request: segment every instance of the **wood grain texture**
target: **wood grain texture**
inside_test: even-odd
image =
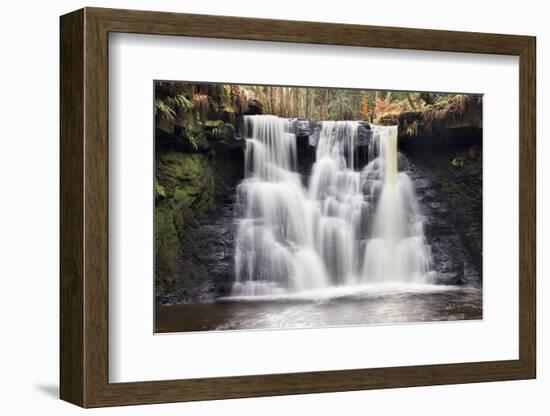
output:
[[[101,29],[101,21],[93,18],[86,12],[85,55],[86,65],[84,69],[85,87],[85,106],[84,155],[86,168],[84,176],[85,190],[84,206],[85,214],[84,227],[86,235],[84,265],[85,278],[84,285],[86,295],[85,302],[85,332],[87,337],[85,347],[86,372],[85,377],[85,407],[95,402],[108,380],[108,213],[108,32]]]
[[[84,188],[83,179],[84,166],[83,149],[84,115],[84,12],[80,10],[61,19],[60,26],[61,33],[60,40],[60,214],[60,398],[79,405],[84,405],[83,379],[85,371],[83,358],[84,340],[84,323],[83,256],[84,252],[83,205]]]
[[[372,47],[497,54],[518,54],[528,43],[530,38],[526,36],[450,31],[402,28],[314,22],[203,15],[93,8],[86,8],[87,13],[100,21],[107,31],[118,32],[233,39],[270,41]]]
[[[519,191],[520,199],[519,214],[520,218],[519,225],[520,245],[519,272],[520,282],[519,295],[520,315],[519,319],[520,351],[520,359],[528,369],[532,378],[536,378],[536,42],[535,38],[531,38],[520,54],[520,98],[519,109],[520,117],[519,136],[520,172]]]
[[[535,41],[534,37],[304,22],[88,8],[61,17],[61,28],[61,397],[70,402],[87,407],[326,392],[534,378],[536,373],[535,292],[535,106]],[[516,55],[520,57],[520,273],[519,360],[352,370],[127,383],[108,383],[108,49],[108,32],[118,32],[355,46]]]

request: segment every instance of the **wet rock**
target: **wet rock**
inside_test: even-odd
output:
[[[313,127],[312,133],[309,137],[309,145],[313,147],[316,147],[319,141],[320,137],[321,127],[321,123],[317,123],[314,128]]]
[[[229,138],[217,142],[208,153],[188,153],[177,151],[166,151],[157,153],[156,168],[157,192],[163,193],[156,199],[155,214],[155,257],[156,295],[159,303],[183,303],[198,299],[211,298],[225,291],[233,274],[233,241],[234,237],[233,208],[236,184],[242,179],[244,172],[243,148],[238,141]]]
[[[305,119],[294,119],[291,123],[290,129],[291,133],[295,134],[298,138],[309,136],[313,133],[313,129],[311,128],[311,124],[309,120]]]
[[[464,263],[457,262],[454,266],[456,267],[448,272],[440,272],[433,276],[432,282],[436,284],[453,285],[463,285],[468,283],[465,274],[465,267]]]
[[[248,109],[244,113],[244,114],[249,115],[256,115],[263,114],[264,112],[264,107],[262,103],[258,100],[254,99],[250,99],[247,104]]]
[[[437,196],[436,192],[432,189],[426,189],[423,194],[424,199],[427,201],[433,201]]]
[[[361,121],[359,121],[359,123],[357,133],[357,145],[360,146],[364,146],[368,145],[371,140],[372,140],[373,132],[372,126],[367,122]]]
[[[428,149],[474,145],[481,143],[482,127],[482,96],[473,94],[460,97],[454,97],[447,101],[431,102],[420,110],[404,111],[398,114],[385,114],[376,122],[383,125],[398,125],[399,143],[402,148],[413,149],[424,148]],[[475,158],[475,152],[469,156]]]
[[[472,223],[481,222],[481,204],[480,199],[474,199],[481,197],[481,180],[471,181],[466,171],[455,172],[450,162],[456,152],[444,153],[430,151],[420,155],[414,154],[407,154],[410,162],[410,176],[415,181],[417,196],[421,203],[422,215],[425,220],[424,227],[426,238],[431,248],[434,270],[437,274],[432,277],[434,283],[449,284],[479,283],[481,279],[481,229],[472,228]],[[468,181],[468,185],[463,187],[461,181]]]
[[[363,121],[359,121],[358,124],[357,137],[356,148],[356,152],[360,151],[362,147],[367,146],[372,139],[374,131],[372,126],[370,123]],[[311,133],[308,140],[310,146],[316,147],[318,143],[320,138],[320,133],[322,128],[322,124],[323,123],[319,122],[311,129]]]
[[[421,190],[423,191],[428,190],[428,189],[430,186],[430,184],[428,180],[426,179],[417,179],[415,182],[415,186],[417,190],[417,191]]]

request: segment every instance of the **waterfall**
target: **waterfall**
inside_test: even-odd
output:
[[[398,170],[397,127],[378,128],[378,132],[373,138],[372,146],[375,157],[364,169],[363,174],[368,196],[377,200],[377,205],[372,224],[372,232],[367,242],[364,255],[363,275],[368,277],[370,282],[402,281],[407,282],[421,282],[429,276],[431,263],[431,251],[425,240],[423,228],[423,219],[420,213],[413,182],[406,173]]]
[[[246,116],[245,179],[238,185],[236,206],[237,228],[235,243],[235,281],[232,288],[232,295],[243,296],[290,293],[336,286],[347,286],[366,283],[424,281],[430,270],[430,250],[425,241],[422,221],[412,182],[408,175],[398,169],[397,127],[377,127],[368,146],[369,162],[362,171],[356,170],[354,155],[357,144],[359,122],[353,121],[323,121],[316,151],[316,158],[307,186],[297,171],[296,136],[290,132],[290,121],[270,115]]]

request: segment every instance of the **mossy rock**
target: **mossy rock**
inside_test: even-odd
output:
[[[161,156],[161,163],[167,164],[172,170],[172,175],[179,180],[187,178],[192,179],[196,177],[202,173],[204,169],[204,155],[197,153],[191,153],[171,152]]]
[[[171,152],[163,154],[159,157],[156,163],[156,188],[164,191],[163,200],[168,204],[174,207],[182,203],[187,206],[193,205],[197,202],[209,204],[213,198],[214,186],[214,174],[211,162],[206,154],[198,153],[191,153]]]
[[[174,151],[157,154],[155,186],[155,240],[157,292],[161,295],[170,291],[175,287],[185,286],[186,275],[181,269],[181,259],[182,241],[189,232],[190,227],[196,226],[197,222],[215,205],[216,197],[216,184],[212,159],[205,153],[186,153]]]
[[[173,212],[165,206],[159,206],[155,208],[155,273],[157,289],[160,293],[170,290],[170,288],[175,282],[179,273],[180,240],[174,222]]]
[[[196,194],[190,194],[188,190],[180,189],[176,189],[174,195],[174,201],[177,203],[181,203],[185,205],[186,206],[191,206],[194,201],[196,197]]]

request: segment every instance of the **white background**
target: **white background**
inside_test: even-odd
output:
[[[113,34],[110,43],[109,163],[110,267],[109,279],[110,381],[119,382],[329,370],[514,359],[518,359],[518,275],[509,271],[518,270],[519,168],[517,107],[507,103],[518,103],[518,57],[310,45],[120,34]],[[153,154],[152,79],[183,79],[190,80],[351,87],[389,87],[405,90],[474,92],[483,94],[484,278],[483,321],[453,322],[292,330],[249,331],[160,335],[153,336],[153,199],[151,195],[153,172]],[[508,244],[502,246],[502,223],[508,223]],[[261,63],[263,70],[259,72],[253,62]],[[221,72],[218,62],[225,62]],[[201,65],[188,65],[189,60]]]
[[[543,245],[550,231],[541,213],[548,208],[547,192],[542,193],[548,170],[541,165],[550,158],[550,147],[543,136],[544,103],[550,101],[550,90],[544,77],[544,63],[550,54],[548,43],[550,33],[543,1],[485,3],[465,0],[450,8],[437,1],[400,1],[371,3],[341,0],[337,3],[283,1],[272,2],[234,1],[222,3],[215,1],[136,1],[92,1],[6,2],[1,13],[2,70],[1,129],[2,150],[0,156],[2,200],[0,220],[1,251],[0,266],[2,285],[0,296],[2,322],[0,408],[5,414],[78,414],[82,410],[56,400],[58,381],[58,81],[58,15],[85,5],[91,5],[173,11],[399,26],[527,34],[538,35],[538,208],[539,216],[538,250],[539,380],[315,395],[149,406],[89,411],[88,414],[177,414],[181,415],[246,414],[278,415],[283,414],[407,414],[440,415],[488,414],[511,415],[517,414],[546,415],[550,407],[547,392],[550,387],[550,366],[545,356],[548,333],[543,331],[545,305],[550,298],[543,276]],[[502,244],[506,244],[506,224],[503,224]]]

